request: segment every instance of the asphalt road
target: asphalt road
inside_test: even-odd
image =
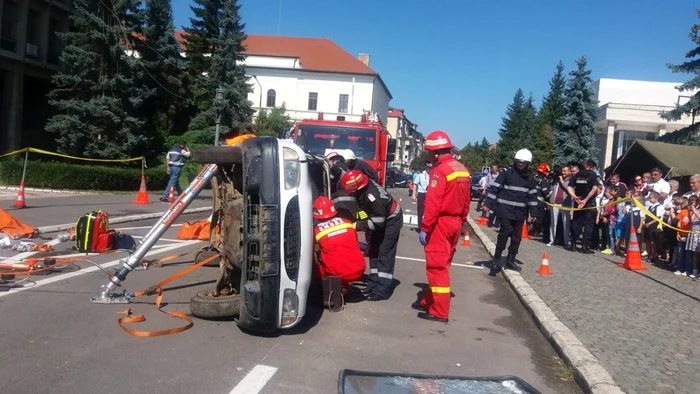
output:
[[[466,376],[518,376],[544,393],[580,393],[579,388],[502,277],[491,278],[480,266],[487,258],[487,252],[472,238],[472,247],[459,247],[452,270],[452,313],[449,325],[419,320],[410,306],[426,283],[422,250],[414,230],[406,227],[401,234],[395,277],[401,282],[390,301],[348,303],[343,311],[335,313],[311,307],[303,324],[293,329],[268,336],[259,336],[241,331],[233,321],[208,321],[196,319],[194,327],[183,333],[160,337],[140,338],[128,335],[116,323],[126,305],[92,304],[90,299],[108,279],[105,274],[81,264],[80,268],[33,277],[33,284],[0,292],[0,318],[4,345],[0,355],[0,392],[27,393],[84,393],[107,392],[188,393],[331,393],[337,391],[338,374],[343,369]],[[219,269],[204,267],[166,286],[164,310],[189,313],[189,300],[194,293],[212,286]],[[194,257],[190,255],[168,263],[164,267],[134,272],[126,279],[125,288],[130,291],[146,288],[191,264]],[[183,322],[158,312],[153,305],[155,297],[144,297],[130,306],[135,314],[146,314],[147,322],[133,325],[136,329],[154,330],[178,326]],[[160,249],[147,258],[161,257],[195,249],[204,243],[176,240],[177,228],[171,228],[157,245]],[[135,236],[144,235],[152,221],[115,226]],[[92,259],[113,269],[120,255],[109,254]],[[206,219],[207,213],[179,218],[178,222]],[[68,253],[69,243],[56,245],[60,253]],[[411,210],[412,203],[404,196],[404,209]]]

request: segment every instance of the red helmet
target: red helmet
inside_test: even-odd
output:
[[[438,130],[434,131],[427,136],[424,143],[425,149],[430,151],[434,150],[449,149],[455,148],[447,134],[444,131]]]
[[[546,163],[540,163],[537,169],[538,172],[546,175],[547,174],[551,171],[550,166]]]
[[[313,218],[318,219],[328,219],[334,217],[336,214],[336,210],[331,200],[324,196],[320,196],[314,201],[313,206]]]
[[[347,193],[351,193],[364,187],[369,183],[369,178],[360,171],[356,170],[351,170],[343,174],[340,180],[340,185],[343,190]]]

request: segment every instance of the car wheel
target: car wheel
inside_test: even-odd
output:
[[[190,310],[193,316],[200,318],[207,319],[229,317],[238,317],[240,310],[241,294],[235,294],[221,295],[217,297],[213,297],[213,290],[198,292],[190,301]]]

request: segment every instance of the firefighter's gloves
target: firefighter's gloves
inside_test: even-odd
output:
[[[427,243],[427,238],[428,234],[426,232],[422,231],[419,234],[419,240],[421,244],[421,245],[425,246]]]

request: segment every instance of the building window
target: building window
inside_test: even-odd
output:
[[[269,89],[267,92],[267,102],[266,106],[269,107],[275,107],[276,95],[276,91],[273,89]]]
[[[308,104],[308,110],[311,111],[316,111],[317,109],[318,95],[319,94],[315,92],[311,92],[309,93]]]
[[[8,0],[3,3],[2,23],[0,47],[5,50],[16,52],[17,48],[18,35],[17,34],[19,17],[18,10],[18,3]]]
[[[348,113],[348,109],[349,95],[345,94],[340,94],[339,99],[339,107],[338,112],[341,113]]]
[[[654,132],[636,131],[620,130],[615,132],[613,140],[613,154],[611,158],[612,161],[623,155],[635,140],[654,140],[658,134]]]

